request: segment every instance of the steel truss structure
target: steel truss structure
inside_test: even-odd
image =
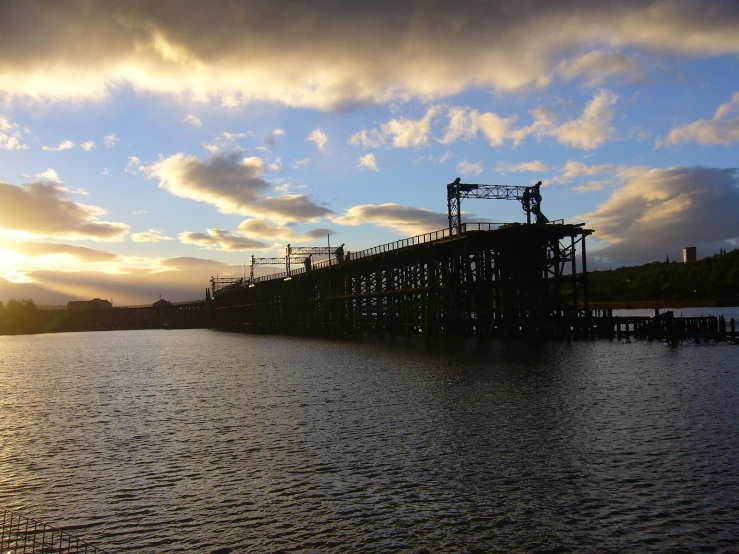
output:
[[[527,224],[531,224],[531,216],[533,212],[537,224],[544,224],[549,222],[541,212],[541,203],[542,199],[539,190],[542,184],[541,180],[534,186],[497,185],[460,183],[461,179],[457,178],[454,182],[447,184],[447,195],[449,230],[451,234],[457,234],[462,225],[461,210],[462,199],[467,198],[508,200],[520,201],[527,218]]]
[[[346,263],[322,262],[309,271],[278,275],[256,279],[253,287],[231,287],[221,291],[209,301],[211,325],[216,328],[248,331],[332,335],[369,333],[450,337],[533,334],[539,336],[564,337],[588,331],[587,266],[585,240],[593,231],[580,225],[562,224],[460,224],[453,228],[354,253]]]

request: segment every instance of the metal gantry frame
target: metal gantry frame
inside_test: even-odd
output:
[[[451,234],[458,234],[462,224],[461,209],[462,199],[469,198],[487,199],[514,200],[520,201],[527,217],[527,224],[531,224],[531,215],[534,214],[536,223],[541,224],[549,222],[541,211],[541,203],[542,199],[540,191],[541,181],[531,186],[474,184],[462,183],[459,177],[454,182],[447,184],[447,195],[449,230]]]

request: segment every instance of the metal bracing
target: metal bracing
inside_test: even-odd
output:
[[[284,265],[286,262],[286,258],[269,257],[265,257],[257,258],[252,255],[251,257],[250,276],[249,282],[251,285],[254,281],[254,269],[255,265]]]
[[[527,217],[527,224],[531,224],[531,213],[535,216],[536,223],[541,224],[549,222],[541,211],[541,204],[542,198],[540,192],[541,181],[532,186],[473,184],[461,183],[459,177],[453,182],[447,185],[447,194],[449,231],[451,235],[459,235],[462,229],[461,206],[462,199],[467,198],[513,200],[520,201]]]
[[[256,287],[235,287],[221,290],[211,303],[215,327],[274,332],[324,334],[411,334],[432,337],[459,337],[481,335],[517,335],[528,333],[545,336],[565,336],[570,328],[583,328],[583,324],[571,321],[587,317],[587,289],[584,240],[592,232],[575,225],[517,225],[487,230],[464,231],[454,240],[449,242],[447,234],[428,242],[408,241],[408,245],[389,251],[380,249],[374,254],[353,258],[342,265],[320,266],[309,272],[296,272],[288,282],[280,276],[259,281]]]

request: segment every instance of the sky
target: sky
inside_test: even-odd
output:
[[[683,246],[696,246],[700,258],[739,246],[739,3],[732,1],[453,1],[437,0],[352,2],[348,1],[180,1],[4,0],[0,5],[0,300],[32,298],[41,305],[101,297],[122,305],[203,299],[211,275],[242,277],[250,257],[284,256],[285,246],[339,245],[352,251],[447,227],[446,184],[459,177],[466,183],[530,185],[542,180],[542,212],[550,219],[583,224],[596,231],[587,244],[590,270],[680,259]],[[462,202],[463,220],[522,223],[526,218],[518,202],[470,199]],[[279,267],[259,266],[256,275],[279,271]]]

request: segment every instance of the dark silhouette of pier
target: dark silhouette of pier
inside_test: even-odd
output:
[[[594,230],[559,220],[550,221],[542,212],[541,182],[533,186],[466,184],[457,179],[446,186],[449,228],[353,252],[344,251],[344,244],[336,248],[287,245],[284,258],[252,258],[249,278],[213,278],[203,301],[169,303],[161,300],[152,305],[70,311],[56,330],[104,330],[162,328],[208,328],[231,331],[312,335],[316,336],[399,335],[457,339],[471,337],[531,337],[568,340],[601,337],[626,340],[634,337],[664,340],[674,343],[680,340],[736,342],[735,324],[712,318],[676,318],[671,314],[652,318],[614,318],[611,310],[591,310],[589,305],[586,239]],[[462,223],[461,201],[469,198],[519,201],[526,215],[526,223]],[[284,272],[255,278],[254,267],[261,264],[284,265]],[[313,261],[313,256],[328,255],[328,259]]]

